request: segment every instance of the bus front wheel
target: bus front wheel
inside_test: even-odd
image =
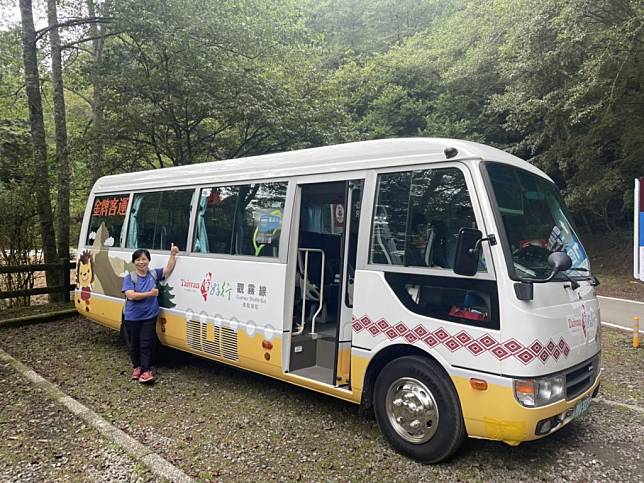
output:
[[[374,390],[374,410],[378,424],[383,434],[395,450],[421,463],[429,464],[438,462],[447,458],[459,448],[465,436],[464,422],[457,394],[451,381],[440,366],[433,360],[417,356],[406,356],[394,360],[385,366],[377,378]]]

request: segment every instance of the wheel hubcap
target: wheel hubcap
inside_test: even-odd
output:
[[[386,397],[386,412],[391,425],[402,438],[411,443],[418,444],[424,443],[433,437],[437,430],[439,418],[438,407],[431,391],[420,381],[413,378],[405,377],[397,380],[389,387]]]

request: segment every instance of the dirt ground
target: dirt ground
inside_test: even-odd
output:
[[[55,403],[10,368],[0,365],[0,431],[2,435],[0,446],[0,480],[9,482],[26,481],[98,481],[102,480],[141,481],[149,480],[151,476],[146,467],[136,465],[119,448],[108,445],[95,430],[77,419],[65,408]]]
[[[117,333],[76,316],[55,322],[0,329],[0,347],[28,365],[66,392],[200,481],[346,481],[639,481],[644,471],[644,412],[595,401],[586,415],[550,437],[513,448],[499,442],[468,440],[452,460],[436,466],[421,466],[395,453],[385,442],[371,416],[360,411],[357,406],[264,377],[174,351],[167,351],[157,367],[158,384],[150,388],[130,381],[127,353]],[[80,480],[85,469],[82,462],[72,463],[70,476],[47,467],[64,457],[72,461],[78,453],[87,455],[89,481],[130,481],[155,480],[139,468],[125,466],[126,480],[113,466],[120,465],[118,449],[107,447],[113,454],[96,448],[90,433],[5,370],[1,371],[4,424],[0,424],[0,480],[5,476],[11,481]],[[642,352],[633,351],[626,333],[605,330],[603,398],[644,407],[644,397],[641,390],[644,367]],[[64,421],[55,446],[51,444],[50,418],[60,416]],[[30,473],[23,472],[30,459],[47,464],[33,467]],[[17,451],[13,437],[23,438],[23,446]]]

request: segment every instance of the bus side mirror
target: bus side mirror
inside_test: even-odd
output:
[[[463,227],[459,231],[457,240],[454,267],[454,273],[461,275],[472,276],[476,274],[480,255],[480,243],[482,239],[482,232],[476,229]]]
[[[569,255],[563,251],[561,252],[555,252],[551,253],[548,257],[547,262],[552,269],[552,273],[550,278],[554,278],[555,275],[560,272],[564,272],[568,270],[572,267],[572,261]]]

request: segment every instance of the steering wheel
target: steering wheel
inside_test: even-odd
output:
[[[520,248],[513,251],[513,258],[516,260],[528,261],[532,261],[539,262],[539,264],[546,264],[547,258],[550,252],[549,250],[539,245],[528,244]]]

